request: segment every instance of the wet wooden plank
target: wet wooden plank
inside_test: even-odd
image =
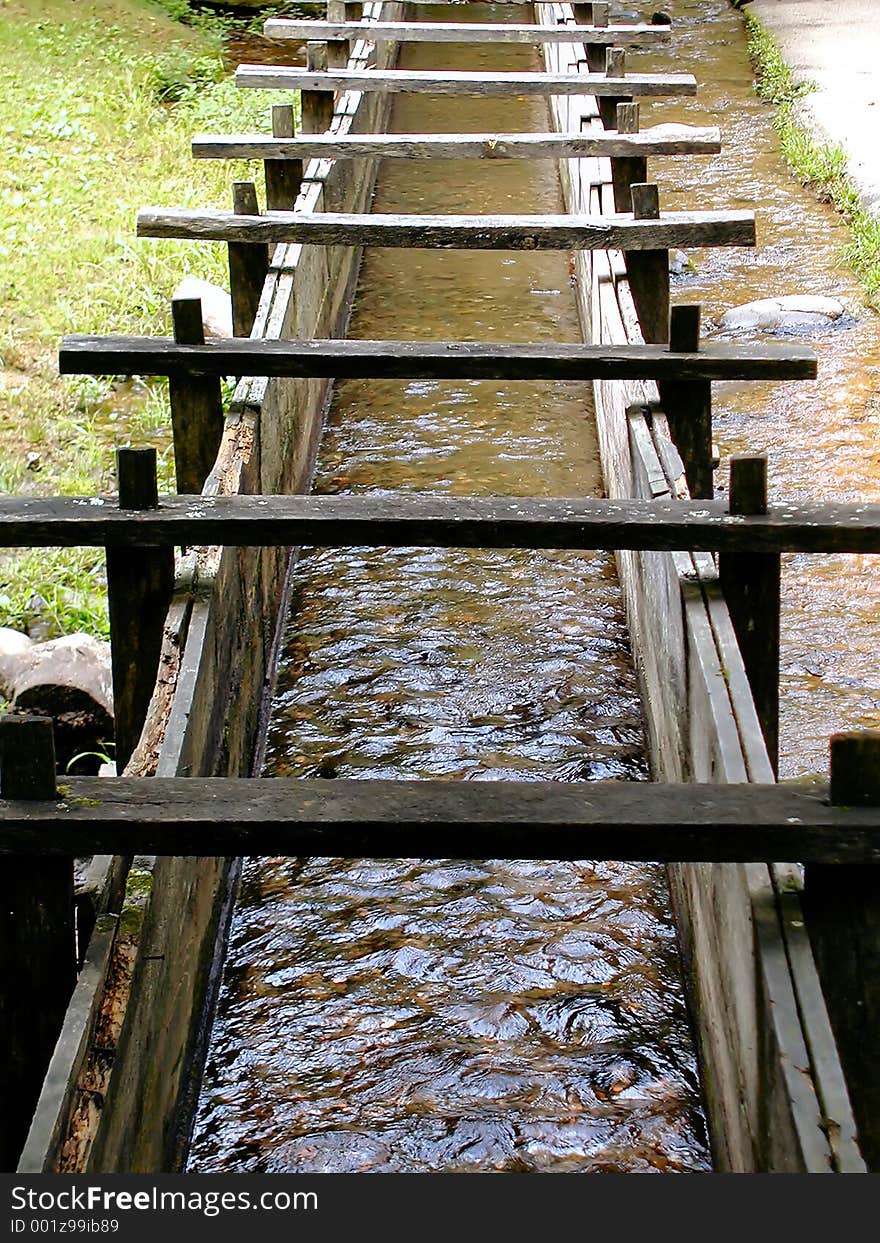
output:
[[[604,27],[586,26],[566,26],[552,27],[529,24],[474,23],[466,24],[447,22],[368,22],[300,21],[282,18],[270,18],[263,24],[264,35],[271,40],[350,39],[362,38],[374,42],[445,42],[534,44],[541,43],[580,43],[615,44],[621,46],[652,46],[668,42],[670,38],[670,27],[645,24],[615,24]]]
[[[830,804],[826,788],[815,785],[695,785],[613,782],[493,782],[259,779],[193,778],[76,778],[64,783],[57,801],[0,800],[0,848],[3,852],[92,853],[111,851],[181,856],[215,854],[326,855],[382,857],[536,858],[692,861],[819,860],[825,863],[880,863],[880,809],[868,807],[844,808]]]
[[[639,97],[696,96],[696,78],[690,74],[629,74],[619,77],[595,74],[523,72],[490,72],[409,70],[341,69],[314,70],[293,66],[242,64],[235,71],[235,84],[242,88],[338,92],[345,91],[495,96],[554,95],[564,94],[619,98]]]
[[[0,547],[76,546],[227,545],[246,547],[271,547],[307,544],[330,547],[395,546],[574,549],[589,550],[600,548],[660,551],[841,552],[880,553],[880,504],[774,503],[765,515],[729,515],[724,501],[697,502],[542,498],[440,497],[411,494],[396,496],[165,496],[155,510],[120,509],[111,498],[15,497],[0,499]]]
[[[221,135],[195,134],[190,151],[195,158],[292,160],[316,158],[343,159],[375,157],[388,158],[415,158],[440,157],[457,159],[570,158],[602,157],[641,158],[666,155],[715,154],[721,150],[720,130],[713,127],[701,128],[672,124],[653,126],[638,133],[624,134],[614,131],[558,134],[554,133],[396,134],[352,135],[327,134],[281,138],[255,133]]]
[[[638,379],[713,380],[771,380],[815,378],[817,366],[816,354],[804,345],[708,344],[696,351],[676,352],[654,345],[500,344],[440,341],[436,342],[345,340],[280,341],[216,339],[194,346],[182,345],[171,338],[85,335],[64,337],[59,354],[60,374],[197,376],[202,375],[314,376],[372,378]]]
[[[752,211],[663,212],[658,219],[635,219],[622,213],[606,216],[542,215],[482,216],[271,212],[258,216],[242,216],[228,211],[147,207],[137,214],[137,235],[147,237],[229,242],[297,242],[323,245],[482,249],[593,249],[648,250],[695,247],[755,245],[755,219]]]

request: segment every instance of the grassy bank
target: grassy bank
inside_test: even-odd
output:
[[[165,382],[125,385],[94,379],[58,379],[55,352],[64,332],[169,332],[169,298],[187,272],[226,285],[225,248],[170,242],[138,242],[133,234],[136,210],[147,204],[229,207],[231,181],[247,177],[258,180],[260,166],[191,160],[188,141],[195,130],[268,129],[268,109],[282,97],[235,90],[222,58],[222,30],[214,24],[184,25],[170,15],[164,0],[0,0],[0,126],[5,150],[0,175],[0,296],[4,310],[0,340],[0,490],[17,493],[90,493],[113,488],[113,451],[117,445],[153,443],[159,448],[165,483],[172,481]],[[4,560],[0,574],[0,624],[24,629],[32,618],[31,597],[43,597],[50,634],[82,628],[98,634],[106,633],[102,558],[91,551],[37,553]]]
[[[787,162],[803,183],[811,187],[823,201],[831,203],[847,219],[852,237],[846,251],[846,258],[864,287],[870,301],[875,308],[880,309],[880,220],[861,205],[857,188],[846,172],[846,154],[840,146],[820,143],[800,122],[797,115],[797,102],[816,87],[808,83],[796,83],[773,37],[750,11],[744,9],[743,16],[747,32],[749,52],[755,69],[757,90],[760,96],[776,106],[775,124]]]

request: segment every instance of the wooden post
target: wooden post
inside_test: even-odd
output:
[[[619,212],[627,212],[632,210],[632,202],[631,187],[635,184],[643,184],[647,182],[647,159],[643,157],[611,157],[611,164],[615,209]],[[638,134],[640,126],[639,104],[632,102],[621,102],[616,105],[615,124],[617,132],[621,134]]]
[[[860,1146],[870,1171],[880,1172],[880,1066],[876,1055],[880,1038],[880,873],[876,866],[837,866],[806,864],[803,901],[809,935],[855,1116]],[[830,744],[831,803],[851,806],[880,806],[880,729],[841,733],[832,736]]]
[[[328,68],[344,68],[347,66],[349,57],[349,41],[344,39],[336,40],[327,41],[327,60]]]
[[[220,379],[216,377],[169,377],[169,391],[175,462],[176,486],[180,494],[199,494],[214,464],[222,436],[223,420]],[[175,343],[197,345],[205,341],[200,299],[174,298],[171,303]]]
[[[713,471],[711,385],[709,381],[664,381],[659,384],[662,408],[668,419],[672,435],[685,466],[689,491],[694,499],[710,499],[714,494]],[[700,340],[700,305],[694,304],[672,307],[669,316],[669,348],[675,352],[698,352]]]
[[[301,94],[302,134],[311,134],[324,133],[331,124],[334,108],[334,98],[332,90],[303,90]],[[328,68],[328,51],[326,42],[316,41],[308,41],[307,46],[307,68],[313,72],[323,71]]]
[[[121,774],[139,740],[157,676],[165,622],[174,584],[174,556],[172,548],[131,548],[107,547],[107,579],[115,724],[117,772]],[[154,448],[116,450],[120,509],[158,509],[158,490],[156,470],[156,452]]]
[[[645,342],[652,344],[663,343],[668,340],[669,320],[669,261],[667,249],[624,252],[630,286]],[[652,183],[636,183],[631,186],[631,206],[635,219],[656,219],[660,216],[658,187]]]
[[[779,664],[780,628],[780,556],[773,553],[724,553],[719,558],[719,576],[746,671],[773,770],[778,771]],[[767,455],[755,455],[735,455],[731,460],[729,507],[731,513],[760,515],[767,513]]]
[[[0,1046],[3,1052],[0,1080],[0,1159],[3,1171],[15,1170],[75,982],[76,960],[72,858],[22,855],[5,857],[0,874],[0,957],[4,966],[0,990]],[[54,800],[57,791],[52,721],[47,717],[7,715],[0,719],[0,798]]]
[[[228,245],[228,257],[233,324],[233,335],[238,336],[249,336],[255,319],[269,264],[268,244],[230,243]],[[253,182],[234,182],[233,187],[233,209],[236,214],[260,215],[255,186]]]
[[[264,161],[267,210],[292,210],[300,191],[303,173],[303,161],[299,159],[274,159]],[[273,105],[272,110],[272,135],[277,138],[291,138],[295,137],[294,112],[291,105]]]

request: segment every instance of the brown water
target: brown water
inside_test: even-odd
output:
[[[189,1168],[202,1171],[695,1170],[709,1166],[663,869],[586,863],[318,860],[247,864],[234,927]],[[640,711],[613,562],[605,555],[353,549],[308,551],[298,565],[266,759],[266,775],[558,779],[647,777]],[[524,495],[594,494],[601,487],[588,386],[556,383],[346,382],[337,389],[321,451],[317,492],[398,489]],[[366,255],[351,331],[359,337],[576,340],[579,333],[567,257],[557,254],[379,251]],[[387,162],[374,203],[379,211],[560,211],[555,170],[541,163]],[[400,96],[392,118],[395,130],[544,130],[548,120],[540,100],[431,100]],[[412,47],[404,55],[408,67],[534,68],[532,49]]]
[[[834,210],[820,203],[785,171],[772,121],[774,110],[755,96],[740,16],[723,0],[676,0],[667,6],[674,20],[674,51],[651,53],[652,71],[692,69],[700,82],[697,99],[656,104],[643,116],[721,126],[724,149],[719,156],[697,160],[657,160],[651,168],[661,187],[661,204],[669,208],[754,207],[758,221],[757,249],[694,252],[698,274],[674,282],[673,297],[680,301],[702,301],[707,316],[718,317],[729,307],[774,294],[820,293],[841,299],[853,312],[844,325],[809,337],[819,356],[819,382],[715,385],[715,438],[723,454],[748,449],[768,452],[773,493],[779,498],[880,501],[880,319],[863,305],[859,287],[840,256],[849,234]],[[795,557],[784,558],[782,633],[781,774],[786,777],[826,772],[828,736],[836,729],[880,725],[880,674],[876,654],[880,637],[880,566],[876,557]],[[647,68],[649,58],[632,56],[632,63]]]

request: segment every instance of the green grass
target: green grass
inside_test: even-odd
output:
[[[166,12],[173,0],[9,0],[0,19],[0,124],[4,153],[0,176],[0,298],[4,311],[0,333],[0,490],[74,494],[113,490],[113,448],[124,443],[156,443],[165,487],[172,478],[165,382],[126,384],[91,378],[58,379],[56,360],[57,343],[65,332],[170,332],[169,296],[187,272],[226,285],[225,247],[135,240],[136,209],[149,204],[230,207],[232,180],[260,178],[260,165],[191,160],[188,143],[194,131],[268,129],[269,106],[290,96],[236,90],[222,60],[222,36],[215,23],[180,24]],[[53,601],[58,634],[80,628],[99,634],[106,632],[105,606],[94,554],[44,553],[5,559],[0,574],[0,624],[25,627],[27,600],[34,591]]]
[[[820,199],[833,205],[846,218],[852,238],[845,250],[845,257],[863,286],[872,305],[880,310],[880,219],[862,206],[857,188],[846,172],[846,154],[841,146],[819,143],[797,119],[797,101],[816,88],[812,83],[796,83],[775,41],[755,16],[744,10],[743,15],[747,32],[749,53],[755,69],[757,94],[776,106],[775,124],[786,160],[803,184],[810,186]]]

